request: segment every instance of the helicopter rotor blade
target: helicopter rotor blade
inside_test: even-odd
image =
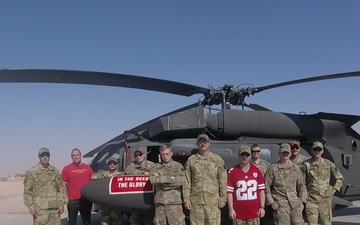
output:
[[[251,103],[246,103],[244,106],[248,108],[252,109],[256,111],[273,111],[269,109],[257,104]]]
[[[327,75],[312,77],[301,79],[294,80],[285,82],[278,83],[255,88],[254,92],[257,93],[266,90],[275,88],[280,87],[297,84],[311,82],[323,80],[337,79],[340,78],[355,77],[360,76],[360,71],[356,71],[354,72],[340,73]]]
[[[14,70],[4,69],[0,71],[0,83],[19,83],[23,82],[30,83],[58,83],[79,84],[98,85],[107,86],[124,87],[148,90],[161,92],[185,96],[191,96],[198,93],[206,94],[209,93],[209,89],[188,84],[177,82],[154,78],[131,75],[111,73],[101,72],[75,71],[67,70],[54,70],[32,69],[24,69]]]

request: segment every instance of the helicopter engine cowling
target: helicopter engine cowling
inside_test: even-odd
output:
[[[274,137],[281,138],[294,138],[300,134],[300,130],[297,124],[290,118],[283,113],[260,111],[245,111],[233,109],[228,109],[220,112],[216,114],[208,114],[206,122],[208,128],[211,132],[215,133],[219,136],[228,137],[247,137],[245,136],[254,137],[265,137],[270,138]]]
[[[267,111],[252,111],[233,109],[225,109],[215,113],[206,112],[203,106],[196,107],[158,118],[150,125],[144,137],[151,140],[161,139],[165,137],[174,139],[178,137],[185,138],[189,138],[194,137],[200,133],[207,131],[211,133],[213,137],[231,140],[248,137],[261,138],[292,139],[297,138],[303,140],[316,140],[321,139],[324,131],[324,119],[319,114],[309,115],[303,114],[299,115],[286,113]],[[338,116],[330,119],[337,121]]]

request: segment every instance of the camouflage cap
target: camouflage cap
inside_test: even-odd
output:
[[[291,147],[296,146],[300,147],[300,142],[298,141],[291,141],[290,144]]]
[[[111,157],[107,159],[106,162],[107,164],[112,161],[116,162],[117,164],[117,158],[113,157]]]
[[[201,139],[205,139],[206,141],[210,141],[209,137],[207,136],[209,135],[204,134],[200,134],[199,136],[198,134],[197,141],[198,143]]]
[[[148,152],[147,151],[146,147],[135,147],[134,154],[136,152],[140,152],[144,154]]]
[[[250,147],[245,145],[241,145],[239,149],[238,155],[239,153],[239,155],[243,153],[248,153],[250,156],[251,152],[251,151]]]
[[[39,156],[43,153],[49,153],[50,155],[50,152],[48,148],[44,147],[43,147],[41,148],[40,148],[38,152],[38,156]]]
[[[321,142],[317,141],[315,141],[312,145],[312,149],[319,148],[323,149],[323,144]]]
[[[291,148],[289,144],[285,143],[283,143],[280,145],[279,152],[280,153],[286,152],[290,153],[291,152]]]

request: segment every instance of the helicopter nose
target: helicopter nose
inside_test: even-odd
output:
[[[132,212],[136,211],[141,212],[145,212],[149,210],[153,210],[154,205],[153,201],[154,197],[154,193],[149,193],[133,192],[117,194],[110,194],[109,192],[110,178],[105,178],[103,179],[93,180],[87,184],[81,189],[81,193],[83,197],[92,202],[101,205],[109,207],[117,208],[122,210]]]

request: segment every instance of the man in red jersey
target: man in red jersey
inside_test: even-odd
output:
[[[228,205],[230,219],[232,219],[234,225],[259,225],[260,223],[259,217],[263,217],[265,214],[265,186],[262,172],[254,165],[250,164],[250,160],[251,150],[249,146],[241,146],[238,153],[239,157],[239,164],[229,170],[228,175],[227,201]]]
[[[90,225],[90,221],[92,204],[91,202],[83,198],[80,192],[81,188],[92,180],[93,171],[90,166],[86,164],[81,162],[81,151],[76,148],[71,151],[71,157],[73,162],[63,168],[61,176],[63,180],[66,184],[67,190],[67,195],[69,200],[67,205],[68,215],[68,225],[76,225],[77,221],[77,215],[80,210],[80,213],[83,225]]]

